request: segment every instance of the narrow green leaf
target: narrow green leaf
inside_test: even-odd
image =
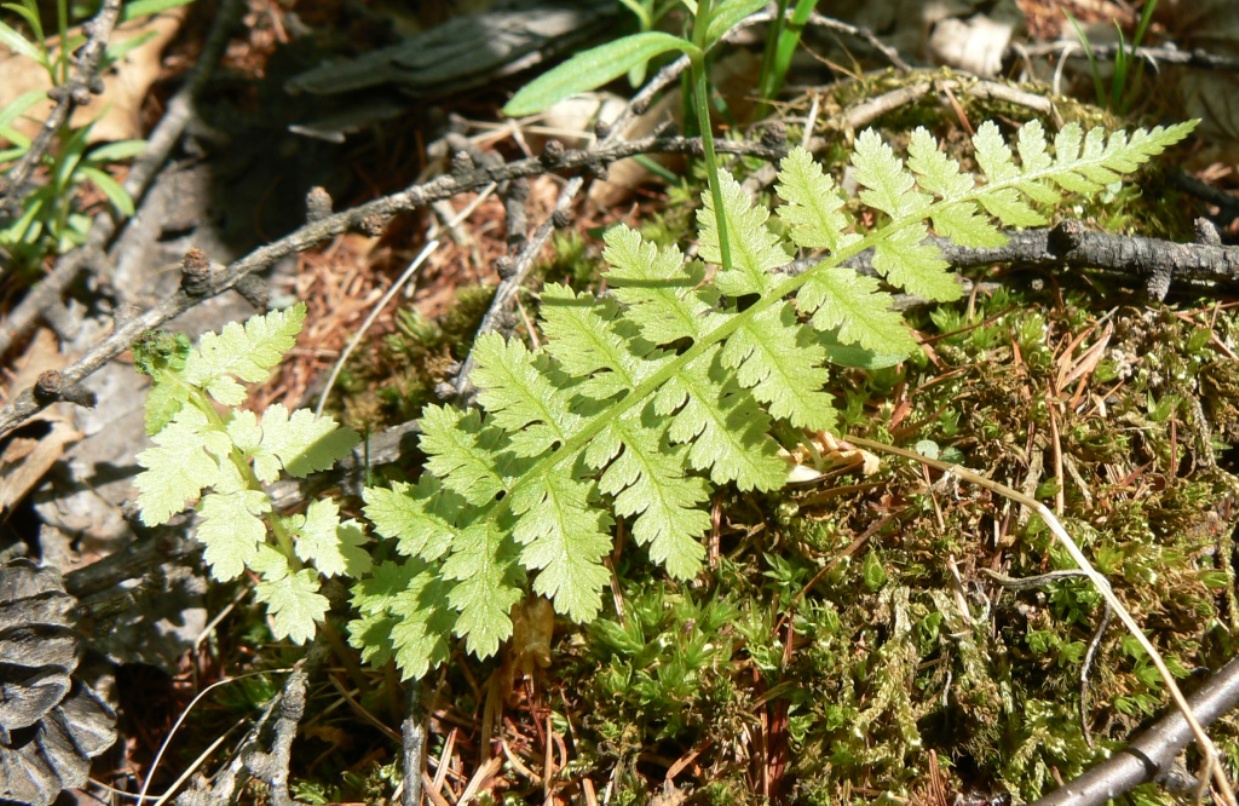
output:
[[[7,46],[10,50],[19,55],[30,59],[40,64],[45,64],[45,57],[39,48],[18,31],[5,23],[0,22],[0,44]]]
[[[631,69],[666,52],[677,51],[688,52],[696,50],[690,42],[663,32],[650,31],[631,35],[580,53],[521,88],[505,106],[503,112],[512,117],[535,114],[572,95],[596,89],[625,74]]]
[[[729,30],[743,19],[760,10],[766,5],[767,0],[722,0],[714,5],[706,34],[706,48],[710,47],[721,39]]]
[[[132,217],[135,211],[132,199],[128,193],[115,179],[105,172],[97,168],[87,165],[82,165],[79,169],[82,175],[90,180],[107,198],[119,214],[125,217]]]
[[[179,7],[189,5],[194,0],[132,0],[123,7],[121,17],[123,21],[129,21],[156,14]]]
[[[29,90],[16,97],[0,110],[0,128],[8,129],[11,124],[36,104],[46,98],[46,90]],[[18,145],[23,145],[13,138],[11,134],[5,133],[5,138],[11,140]],[[29,147],[29,139],[19,135],[24,140],[24,146]]]
[[[95,164],[107,163],[123,161],[140,155],[146,149],[147,143],[144,139],[130,139],[102,145],[90,151],[89,158]]]

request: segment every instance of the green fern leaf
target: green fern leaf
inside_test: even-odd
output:
[[[185,508],[187,501],[198,499],[204,488],[214,485],[219,476],[219,461],[206,453],[204,449],[209,426],[206,414],[193,407],[184,407],[175,416],[169,425],[153,437],[155,447],[145,450],[137,456],[138,464],[147,469],[136,477],[135,483],[139,490],[138,502],[143,523],[148,526],[160,525]]]
[[[212,493],[203,498],[200,508],[201,521],[196,537],[206,545],[204,556],[211,569],[212,576],[220,581],[228,581],[241,575],[247,566],[257,559],[259,547],[266,539],[267,527],[261,517],[271,510],[270,499],[260,490],[239,490],[228,493]]]
[[[542,349],[530,352],[522,343],[486,336],[476,347],[479,399],[487,414],[430,406],[422,419],[426,471],[417,485],[367,491],[367,514],[408,559],[394,571],[380,564],[381,585],[363,581],[353,639],[375,658],[395,657],[405,674],[419,676],[448,657],[448,634],[461,638],[474,654],[491,655],[512,631],[509,611],[528,589],[550,597],[557,611],[580,621],[592,618],[600,608],[612,515],[628,519],[636,542],[678,579],[697,573],[705,553],[699,539],[711,526],[706,507],[713,485],[734,483],[741,490],[776,490],[788,472],[772,434],[778,424],[812,428],[830,427],[833,411],[824,389],[826,356],[865,366],[888,366],[918,348],[879,280],[859,274],[841,264],[872,248],[874,268],[887,284],[938,301],[958,298],[961,289],[928,237],[928,226],[962,243],[996,246],[1003,238],[993,219],[1008,225],[1041,221],[1035,205],[1057,203],[1065,186],[1093,186],[1137,165],[1187,133],[1189,126],[1115,137],[1061,135],[1052,157],[1040,126],[1028,124],[1018,136],[1019,161],[992,125],[980,127],[974,140],[984,179],[962,171],[924,131],[913,134],[906,167],[872,131],[860,134],[853,159],[864,203],[890,217],[863,236],[829,177],[804,152],[794,151],[781,165],[779,190],[787,202],[778,213],[796,247],[829,250],[829,255],[796,277],[778,273],[790,254],[732,177],[723,178],[723,213],[735,234],[733,266],[709,278],[701,262],[686,262],[677,247],[655,247],[624,226],[605,233],[608,297],[598,301],[556,284],[542,292]],[[711,195],[704,193],[700,251],[705,261],[720,260]]]
[[[905,288],[909,292],[934,301],[951,301],[960,297],[962,292],[958,282],[948,271],[949,266],[937,248],[924,242],[928,233],[924,224],[914,223],[890,232],[885,239],[874,245],[873,267],[892,284]]]
[[[794,244],[804,249],[825,249],[836,252],[855,243],[862,238],[858,233],[847,231],[852,224],[851,220],[841,212],[845,201],[833,181],[805,149],[796,146],[781,163],[776,189],[779,196],[787,202],[778,211],[778,216],[787,226]]]
[[[771,419],[760,407],[748,391],[742,388],[717,361],[718,351],[717,346],[702,358],[685,368],[684,372],[665,383],[655,399],[655,409],[664,415],[674,413],[668,435],[673,443],[691,443],[688,455],[690,465],[697,470],[708,471],[715,484],[734,482],[742,490],[769,490],[782,486],[786,479],[786,467],[777,455],[777,446],[769,435]]]
[[[711,527],[710,517],[701,507],[709,498],[709,489],[703,478],[685,474],[688,449],[686,445],[673,446],[666,440],[667,425],[651,428],[625,418],[601,434],[591,445],[585,461],[597,469],[606,468],[599,481],[599,490],[614,497],[614,508],[617,515],[634,518],[630,531],[639,545],[647,546],[651,559],[664,566],[674,578],[689,579],[699,571],[705,552],[698,538]]]
[[[276,459],[288,474],[296,478],[303,478],[311,473],[328,469],[351,452],[361,439],[352,429],[339,427],[331,417],[317,417],[309,409],[298,409],[290,415],[283,404],[270,405],[262,417],[262,439],[255,462],[256,472],[260,464],[269,472],[274,465],[271,459]],[[260,479],[266,482],[274,480],[260,475]]]
[[[481,335],[474,347],[476,369],[470,380],[479,388],[478,401],[489,413],[488,424],[499,428],[511,435],[509,449],[522,458],[541,455],[554,444],[566,442],[567,434],[579,426],[579,418],[568,410],[566,396],[553,386],[545,376],[534,368],[532,357],[520,340],[507,340],[494,333]]]
[[[644,242],[639,233],[625,226],[617,226],[607,231],[603,256],[610,268],[607,274],[608,283],[614,286],[614,296],[628,307],[627,319],[637,327],[646,340],[655,345],[669,344],[681,339],[694,339],[710,324],[707,320],[719,294],[711,288],[697,290],[705,275],[704,266],[694,262],[685,267],[682,253],[675,245],[661,249],[651,243]]]
[[[370,570],[371,561],[368,553],[363,547],[367,540],[359,524],[355,520],[340,521],[338,504],[333,499],[319,499],[310,503],[304,515],[293,515],[283,521],[294,538],[294,551],[300,559],[312,565],[325,576],[347,576],[356,578]]]
[[[552,600],[556,610],[577,621],[586,621],[596,616],[601,604],[601,591],[609,581],[609,575],[601,560],[611,548],[609,530],[612,524],[606,513],[589,505],[589,485],[554,472],[545,472],[515,494],[512,509],[520,517],[512,535],[523,546],[520,558],[522,566],[539,572],[534,581],[534,591]]]
[[[772,272],[789,261],[788,253],[781,248],[778,237],[767,227],[769,213],[765,208],[754,206],[740,184],[724,171],[721,176],[721,190],[733,265],[727,270],[721,270],[714,278],[715,287],[725,295],[735,297],[766,292],[774,283]],[[700,230],[699,248],[702,259],[720,265],[722,260],[713,197],[705,193],[703,208],[696,213]]]
[[[857,179],[864,187],[859,194],[860,198],[866,205],[886,213],[893,219],[916,218],[922,216],[931,202],[929,195],[915,190],[915,179],[904,167],[891,148],[872,130],[866,130],[857,138],[852,163],[856,170]]]
[[[786,420],[795,426],[815,430],[829,429],[835,425],[835,413],[831,398],[822,390],[830,376],[825,367],[825,351],[809,330],[798,328],[794,309],[789,303],[747,319],[726,342],[720,355],[721,365],[734,371],[741,386],[749,389],[774,417]]]
[[[349,624],[350,644],[360,650],[363,661],[380,667],[394,658],[407,677],[421,677],[433,666],[445,662],[450,654],[450,640],[457,615],[446,603],[450,585],[430,566],[417,559],[405,563],[385,562],[376,565],[372,574],[355,585],[352,592],[352,603],[360,616]]]
[[[456,525],[466,502],[459,496],[443,490],[437,478],[428,473],[423,475],[416,486],[397,481],[390,489],[368,487],[362,492],[365,503],[364,513],[380,535],[397,540],[397,548],[404,555],[432,561],[444,555],[461,531]]]
[[[264,382],[294,344],[305,317],[306,309],[304,303],[298,303],[287,309],[252,318],[244,325],[229,323],[220,334],[208,333],[203,335],[196,350],[189,355],[185,369],[185,382],[206,390],[223,405],[238,406],[245,400],[245,390],[235,379],[250,383]]]
[[[899,312],[891,310],[892,295],[879,290],[879,282],[847,268],[835,266],[814,273],[811,279],[802,286],[796,299],[802,310],[814,311],[810,324],[819,331],[837,330],[837,340],[844,344],[855,344],[873,352],[907,356],[918,348]]]
[[[958,164],[939,151],[937,143],[925,129],[918,127],[912,134],[909,146],[908,168],[916,175],[920,187],[944,199],[959,198],[968,195],[975,187],[975,178],[960,172]],[[934,227],[939,235],[950,239],[959,245],[975,247],[995,247],[1005,245],[1007,238],[979,211],[976,202],[965,201],[936,205],[931,214]]]
[[[466,639],[466,649],[482,659],[497,652],[500,643],[511,635],[512,626],[509,614],[510,608],[524,596],[521,586],[523,574],[517,561],[518,551],[511,534],[511,523],[506,530],[493,521],[483,520],[472,524],[463,531],[442,567],[443,576],[456,582],[448,595],[448,602],[460,613],[455,625],[456,634]]]
[[[582,380],[570,391],[590,400],[601,401],[626,392],[636,386],[655,367],[640,358],[650,356],[644,345],[633,345],[614,331],[612,324],[619,307],[611,300],[598,301],[588,294],[577,294],[564,285],[552,284],[543,289],[541,303],[542,331],[547,340],[547,351],[568,375]],[[642,355],[633,354],[633,346],[639,346]]]
[[[316,632],[318,622],[322,621],[330,606],[328,599],[319,592],[318,574],[313,569],[303,569],[297,572],[261,581],[255,587],[255,601],[267,604],[272,621],[272,632],[277,639],[287,638],[296,644],[303,644],[312,639]]]
[[[390,632],[396,662],[407,677],[420,678],[430,669],[447,661],[451,654],[451,638],[458,621],[458,614],[446,605],[452,586],[429,567],[416,560],[407,563],[414,575],[388,608],[395,620]]]
[[[496,469],[498,465],[496,454],[481,443],[480,434],[482,427],[481,417],[476,411],[465,413],[448,407],[428,406],[423,412],[421,421],[422,433],[420,447],[430,457],[426,468],[442,480],[445,486],[459,494],[470,504],[480,505],[492,502],[496,496],[507,490],[507,484]]]

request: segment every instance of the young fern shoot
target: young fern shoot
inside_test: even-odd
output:
[[[992,122],[982,125],[973,139],[980,176],[963,171],[924,129],[913,133],[905,163],[872,130],[859,135],[852,158],[863,204],[880,215],[869,231],[846,209],[844,195],[805,150],[795,150],[782,163],[776,190],[784,203],[775,213],[791,241],[776,236],[766,210],[753,207],[737,182],[725,173],[717,196],[705,194],[699,220],[701,261],[686,261],[677,247],[658,248],[622,225],[605,234],[610,297],[599,300],[558,284],[544,288],[540,315],[545,345],[532,352],[519,340],[483,335],[475,346],[479,411],[432,405],[421,420],[425,470],[418,483],[366,489],[366,516],[406,559],[379,563],[353,590],[359,618],[351,624],[351,642],[378,664],[394,657],[406,678],[420,677],[448,659],[454,638],[477,656],[491,656],[511,633],[510,609],[531,592],[549,598],[557,612],[580,622],[596,617],[609,576],[602,559],[611,550],[613,521],[624,517],[636,542],[674,578],[689,579],[702,568],[709,496],[719,484],[766,492],[784,486],[788,471],[774,436],[776,426],[828,430],[836,423],[832,397],[826,390],[828,357],[846,348],[871,360],[899,360],[917,349],[916,339],[892,307],[891,287],[943,302],[960,297],[960,288],[937,249],[925,241],[930,227],[966,246],[1004,243],[1000,227],[1044,224],[1038,207],[1059,202],[1065,193],[1093,194],[1187,135],[1194,123],[1112,135],[1068,124],[1050,146],[1039,122],[1022,127],[1013,153]],[[799,249],[825,252],[814,268],[791,278],[776,271]],[[722,269],[715,198],[721,198],[732,264]],[[869,248],[880,280],[857,273],[844,263]]]
[[[297,478],[331,467],[359,442],[357,434],[305,409],[290,413],[282,404],[271,405],[261,417],[238,407],[247,397],[242,383],[264,382],[294,344],[305,316],[305,306],[299,303],[288,309],[254,317],[243,326],[231,322],[220,334],[206,333],[195,350],[184,335],[152,334],[134,347],[136,367],[153,379],[146,406],[146,429],[156,444],[136,457],[145,471],[136,478],[141,519],[148,527],[163,524],[185,508],[187,501],[198,499],[198,539],[206,545],[205,556],[215,580],[228,582],[249,569],[260,576],[255,598],[267,604],[275,636],[303,644],[313,637],[330,604],[320,592],[320,576],[360,576],[371,569],[362,526],[353,520],[340,522],[338,505],[330,499],[313,501],[304,514],[276,515],[262,486],[276,481],[282,471]]]

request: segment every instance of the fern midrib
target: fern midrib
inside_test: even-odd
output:
[[[539,460],[511,483],[504,498],[493,511],[492,517],[497,517],[508,509],[515,493],[540,475],[551,471],[562,462],[576,455],[613,420],[618,419],[643,402],[674,376],[762,312],[778,304],[819,273],[838,266],[889,238],[894,232],[929,219],[936,208],[950,204],[980,201],[984,196],[1031,181],[1051,180],[1055,174],[1076,173],[1082,167],[1103,165],[1115,156],[1104,149],[1094,158],[1081,158],[1067,166],[1055,163],[1043,170],[1019,174],[1007,179],[975,186],[970,192],[952,197],[940,197],[914,216],[885,224],[851,245],[825,258],[803,273],[787,278],[773,287],[745,310],[732,315],[722,324],[695,341],[693,345],[610,406],[595,415],[575,434],[553,451]],[[1134,151],[1130,140],[1121,151]],[[991,222],[995,219],[982,208],[981,213]],[[1056,185],[1051,185],[1061,197],[1064,191]]]

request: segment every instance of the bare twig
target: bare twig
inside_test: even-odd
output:
[[[48,96],[57,101],[27,151],[11,168],[3,189],[5,215],[17,216],[27,190],[27,184],[35,168],[42,160],[57,134],[76,108],[90,104],[92,95],[102,93],[102,84],[98,72],[110,38],[120,16],[122,0],[104,0],[97,15],[82,27],[87,39],[78,54],[68,81],[62,86],[48,91]],[[68,42],[61,42],[61,47],[68,47]]]
[[[408,686],[407,697],[408,701],[406,717],[402,724],[402,750],[404,775],[402,801],[403,806],[418,806],[421,801],[421,786],[423,769],[425,765],[426,739],[427,733],[424,715],[420,713],[418,681],[414,681]]]
[[[931,238],[927,241],[938,246],[944,259],[953,267],[961,269],[1003,264],[1056,271],[1066,268],[1093,270],[1139,284],[1155,298],[1164,298],[1166,289],[1161,286],[1172,281],[1181,288],[1223,287],[1233,289],[1239,286],[1239,247],[1227,247],[1205,243],[1181,243],[1153,238],[1084,232],[1080,222],[1068,220],[1052,228],[1004,232],[1009,241],[1002,247],[980,248],[960,246],[946,239]],[[865,272],[871,270],[872,252],[867,250],[845,264]],[[792,273],[808,270],[822,259],[818,257],[796,260],[782,270]]]
[[[1143,783],[1151,781],[1161,782],[1173,772],[1175,758],[1192,739],[1192,731],[1181,713],[1173,711],[1136,736],[1126,748],[1091,769],[1076,779],[1037,801],[1033,806],[1100,806]],[[1188,700],[1191,709],[1202,725],[1210,725],[1239,704],[1239,657],[1232,660],[1211,676]]]
[[[515,259],[506,264],[507,269],[477,332],[479,336],[499,328],[506,312],[532,268],[533,263],[554,230],[564,226],[564,219],[569,213],[573,200],[582,187],[584,181],[582,177],[574,177],[567,182],[560,195],[552,212],[525,245]],[[451,383],[456,395],[468,395],[472,389],[467,379],[475,364],[472,351]]]

